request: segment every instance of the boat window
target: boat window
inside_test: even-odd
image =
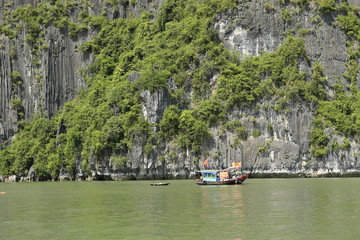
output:
[[[209,178],[215,178],[216,177],[216,173],[213,173],[207,172],[203,174],[204,177]]]

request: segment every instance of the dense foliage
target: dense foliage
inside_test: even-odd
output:
[[[46,49],[41,38],[49,25],[62,29],[73,39],[82,31],[97,31],[97,36],[80,47],[80,51],[95,54],[95,62],[85,71],[88,88],[80,91],[78,97],[64,106],[54,118],[48,119],[34,116],[32,120],[24,120],[19,123],[19,132],[11,145],[0,151],[0,174],[26,174],[32,165],[41,179],[56,178],[62,168],[75,175],[76,167],[81,161],[82,171],[87,172],[94,159],[108,158],[116,167],[126,167],[126,155],[142,138],[144,154],[150,154],[161,141],[174,143],[182,150],[188,150],[196,156],[202,153],[202,144],[211,137],[210,127],[222,124],[228,131],[235,132],[239,139],[246,139],[249,134],[258,137],[261,133],[255,130],[250,133],[240,121],[227,121],[228,113],[237,108],[252,108],[263,99],[271,99],[274,103],[271,107],[277,111],[287,112],[289,102],[314,103],[318,108],[311,135],[311,149],[315,157],[322,157],[328,152],[329,137],[323,129],[334,125],[339,134],[351,137],[360,136],[360,96],[356,87],[356,77],[359,70],[356,60],[359,55],[359,49],[353,50],[359,40],[359,19],[354,10],[344,3],[340,7],[331,0],[316,0],[319,11],[323,14],[340,9],[344,14],[338,15],[337,22],[353,40],[349,45],[350,59],[346,78],[352,85],[351,92],[345,91],[341,84],[336,85],[336,99],[328,99],[323,86],[326,78],[318,61],[311,65],[311,75],[299,71],[299,64],[308,60],[303,38],[288,36],[276,51],[240,60],[239,56],[226,49],[219,39],[211,24],[217,13],[232,10],[240,0],[211,0],[203,1],[181,0],[167,0],[156,17],[146,11],[138,18],[118,19],[110,20],[104,16],[92,16],[88,11],[91,5],[85,1],[80,4],[72,1],[62,1],[52,0],[32,6],[28,5],[7,13],[5,20],[0,26],[0,32],[15,39],[23,26],[27,28],[26,40],[32,44],[34,54],[41,55],[40,49]],[[141,111],[143,91],[162,91],[168,93],[174,103],[166,109],[159,123],[152,123],[146,120]],[[70,17],[76,9],[79,15],[75,22]],[[113,7],[125,1],[107,1]],[[298,1],[300,6],[308,5],[308,1]],[[14,83],[20,80],[14,72]],[[212,79],[217,73],[220,78]]]

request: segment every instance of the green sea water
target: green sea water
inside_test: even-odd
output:
[[[248,179],[241,185],[219,186],[199,186],[190,180],[167,181],[171,185],[159,187],[150,186],[151,181],[107,182],[50,182],[28,183],[0,183],[0,192],[7,192],[0,195],[0,240],[45,239],[77,240],[86,239],[205,239],[249,240],[263,239],[360,239],[360,178],[321,178],[319,179]]]

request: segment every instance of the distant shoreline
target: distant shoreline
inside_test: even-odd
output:
[[[40,180],[35,178],[31,179],[25,176],[10,175],[2,176],[0,174],[0,183],[27,182],[48,182],[85,181],[138,181],[142,181],[167,180],[191,180],[195,179],[195,175],[191,175],[188,177],[173,177],[169,176],[165,177],[148,177],[144,176],[138,177],[132,175],[121,177],[112,178],[111,176],[102,176],[83,178],[79,178],[81,177],[71,179],[69,178],[63,178]],[[338,173],[334,172],[324,173],[269,173],[265,172],[259,173],[248,173],[250,178],[254,179],[259,178],[296,178],[343,178],[360,177],[360,171],[353,171],[355,172]]]

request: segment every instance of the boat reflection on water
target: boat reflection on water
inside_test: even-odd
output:
[[[202,193],[201,204],[201,214],[199,217],[206,220],[207,222],[211,222],[214,224],[221,219],[221,221],[236,221],[238,226],[242,226],[246,223],[246,219],[244,210],[245,206],[243,193],[244,191],[243,187],[239,186],[238,187],[226,185],[217,186],[212,186],[201,188]]]

